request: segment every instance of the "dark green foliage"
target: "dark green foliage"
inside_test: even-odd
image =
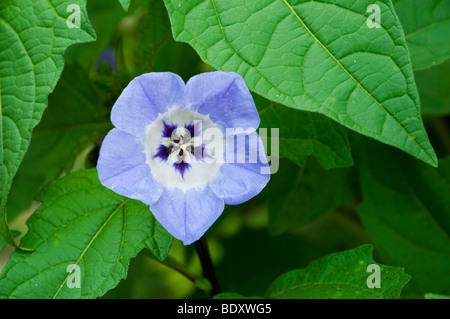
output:
[[[65,22],[71,13],[65,0],[1,0],[0,13],[0,298],[204,298],[212,286],[204,276],[193,244],[185,247],[157,222],[146,204],[120,196],[100,184],[95,168],[103,136],[111,129],[110,108],[131,79],[146,72],[175,72],[186,81],[198,73],[215,70],[241,73],[252,93],[261,119],[260,128],[267,128],[266,149],[270,156],[279,151],[279,167],[264,190],[251,201],[227,208],[206,234],[222,293],[214,298],[447,298],[450,294],[450,194],[449,5],[449,0],[334,0],[312,1],[276,0],[87,0],[73,0],[80,8],[80,28],[69,28]],[[367,7],[374,2],[381,10],[381,28],[369,28],[366,20],[371,14]],[[70,264],[81,267],[82,287],[69,290]],[[371,264],[380,267],[381,288],[368,288]],[[115,52],[109,62],[98,63],[104,51]],[[4,248],[8,242],[17,247],[14,253]],[[279,129],[277,138],[270,129]]]

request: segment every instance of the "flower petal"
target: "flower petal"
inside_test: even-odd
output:
[[[199,74],[193,77],[186,83],[186,99],[187,107],[191,108],[202,114],[209,115],[212,121],[221,125],[223,129],[230,128],[256,129],[260,123],[260,118],[251,94],[245,84],[244,80],[239,74],[232,72],[226,72],[216,71]]]
[[[157,118],[159,113],[165,113],[170,107],[177,106],[184,109],[185,103],[184,94],[185,86],[184,82],[178,75],[168,72],[154,73],[144,74],[132,80],[119,97],[112,108],[111,115],[111,120],[114,126],[124,131],[137,137],[142,137],[145,133],[145,128]]]
[[[199,239],[217,219],[223,211],[225,203],[206,187],[203,189],[191,189],[184,192],[176,188],[165,189],[159,200],[150,206],[151,211],[160,224],[176,238],[183,241],[184,245],[188,245]]]
[[[262,141],[257,133],[254,132],[248,135],[244,133],[235,135],[234,144],[234,148],[231,144],[231,149],[235,149],[231,163],[229,159],[220,168],[216,179],[209,184],[212,191],[228,205],[235,205],[240,204],[250,199],[260,193],[270,179],[269,168]],[[241,138],[245,138],[245,147],[239,143]],[[227,138],[227,146],[232,140]],[[226,148],[230,150],[230,145]]]
[[[101,183],[106,187],[110,188],[120,195],[139,200],[149,205],[157,201],[162,193],[162,187],[153,180],[150,168],[146,163],[146,158],[142,142],[138,138],[118,129],[113,129],[106,136],[101,146],[99,158],[97,164],[98,175]]]

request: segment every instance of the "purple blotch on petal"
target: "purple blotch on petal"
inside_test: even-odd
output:
[[[185,124],[184,126],[190,133],[191,137],[197,137],[201,135],[202,125],[200,121],[199,121],[194,124],[194,123]]]
[[[181,175],[184,179],[184,174],[191,166],[190,164],[183,161],[182,161],[178,163],[174,163],[173,166]]]
[[[159,158],[164,161],[166,161],[169,156],[171,152],[169,148],[170,147],[168,147],[164,145],[160,145],[158,148],[157,153],[152,157],[155,158]]]
[[[194,138],[194,124],[192,123],[188,124],[184,124],[186,125],[184,126],[189,132],[192,138],[193,136]]]
[[[163,122],[163,127],[164,125],[162,132],[162,136],[167,138],[171,138],[172,132],[177,129],[177,125],[173,124],[168,124],[165,122]]]

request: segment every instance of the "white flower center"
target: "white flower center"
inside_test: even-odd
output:
[[[156,120],[146,127],[144,142],[146,157],[146,162],[149,166],[154,179],[169,188],[177,188],[183,191],[193,188],[204,188],[209,182],[215,178],[219,170],[224,157],[223,150],[219,151],[213,150],[209,144],[203,143],[202,134],[204,130],[212,128],[220,130],[218,126],[212,122],[209,116],[201,114],[189,109],[180,109],[177,107],[173,107],[165,113],[160,114]],[[208,161],[205,161],[205,157],[208,157]]]

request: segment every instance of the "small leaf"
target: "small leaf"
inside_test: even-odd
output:
[[[431,291],[437,293],[450,294],[450,278],[448,274],[450,267],[450,196],[450,159],[441,160],[439,169],[434,169],[391,149],[377,143],[373,143],[366,139],[360,142],[362,148],[358,151],[359,157],[359,167],[362,191],[364,200],[358,211],[369,236],[384,262],[405,267],[406,272],[413,278],[406,288],[420,296]]]
[[[3,0],[0,4],[0,81],[0,182],[0,232],[10,243],[14,243],[8,230],[5,208],[6,200],[13,178],[28,147],[33,129],[40,120],[46,106],[49,93],[53,90],[61,74],[64,64],[63,54],[68,46],[77,43],[86,42],[94,40],[95,35],[85,11],[86,0],[74,0],[69,2],[61,0],[25,0],[21,1]],[[79,15],[79,27],[69,27],[67,22],[77,22],[77,19],[68,19],[72,14]]]
[[[177,40],[189,43],[206,63],[219,70],[237,72],[243,76],[249,89],[277,103],[297,109],[321,113],[357,132],[398,148],[432,165],[437,166],[437,158],[427,136],[421,117],[419,99],[403,31],[390,0],[377,0],[381,13],[381,28],[369,29],[367,25],[367,9],[373,0],[335,0],[313,1],[273,0],[212,0],[208,1],[192,0],[164,0],[171,20],[173,36]]]
[[[267,100],[258,95],[254,94],[254,99],[260,115],[261,121],[260,128],[267,128],[268,135],[267,144],[277,143],[280,154],[280,158],[288,158],[299,165],[304,166],[308,157],[311,155],[315,156],[324,169],[352,166],[353,162],[346,129],[342,126],[321,114],[301,111],[290,108]],[[271,134],[271,128],[279,128],[279,138],[275,139]]]
[[[315,261],[305,268],[288,272],[278,277],[270,286],[267,295],[269,298],[288,299],[383,299],[399,298],[402,288],[409,281],[409,276],[405,274],[402,268],[395,267],[378,264],[372,259],[372,245],[364,245],[354,249],[330,255]],[[381,288],[368,288],[367,284],[367,280],[371,273],[367,271],[368,266],[376,263],[380,268],[380,276]]]
[[[269,216],[270,220],[269,229],[273,235],[278,235],[287,231],[306,225],[346,201],[356,196],[358,187],[355,175],[352,169],[334,169],[326,171],[319,166],[315,161],[309,160],[305,167],[300,167],[288,161],[281,162],[279,171],[273,177],[269,186]]]
[[[450,1],[446,0],[393,0],[395,10],[398,15],[404,30],[412,61],[414,70],[419,70],[431,67],[440,64],[450,57],[450,38],[448,34],[450,30]]]
[[[121,279],[126,277],[130,259],[145,247],[151,247],[152,252],[160,259],[164,259],[172,242],[172,238],[153,217],[147,206],[138,201],[127,199],[102,186],[98,179],[96,170],[86,170],[73,173],[52,183],[37,197],[42,203],[41,207],[33,214],[28,223],[29,231],[23,239],[22,246],[33,249],[32,253],[15,252],[6,267],[0,275],[0,297],[7,298],[95,298],[101,296],[108,290],[115,287]],[[73,267],[79,266],[81,276],[80,288],[68,286],[69,279],[68,266]]]

